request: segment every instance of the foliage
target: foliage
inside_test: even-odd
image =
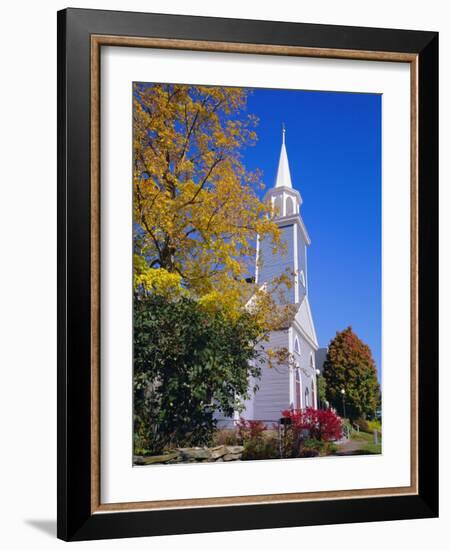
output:
[[[318,397],[318,401],[323,407],[327,398],[326,397],[326,381],[324,377],[325,376],[319,375],[321,376],[317,376]]]
[[[205,311],[198,302],[183,295],[174,301],[157,294],[142,294],[135,297],[134,320],[134,417],[136,439],[135,444],[140,448],[145,447],[157,454],[168,447],[187,445],[203,445],[210,441],[215,425],[213,413],[220,410],[228,417],[242,405],[236,399],[236,394],[248,399],[248,379],[252,376],[256,378],[260,376],[259,353],[252,343],[256,337],[259,329],[252,316],[244,310],[238,319],[232,320],[221,313]]]
[[[327,450],[326,454],[328,455],[332,455],[337,453],[338,449],[338,446],[333,442],[327,442]]]
[[[382,426],[380,421],[378,420],[368,420],[367,423],[368,430],[373,433],[376,429],[380,435],[381,434]]]
[[[285,425],[285,431],[283,437],[284,457],[291,458],[324,455],[330,454],[334,449],[329,443],[342,437],[342,421],[333,410],[319,410],[311,408],[300,410],[284,410],[281,415],[291,421]],[[306,448],[304,446],[308,440]]]
[[[331,405],[343,414],[343,398],[341,390],[345,390],[345,406],[346,414],[349,418],[354,419],[375,415],[380,392],[375,364],[369,347],[360,340],[350,326],[341,332],[337,332],[335,337],[329,345],[323,373],[327,386],[326,391],[327,399]]]
[[[266,438],[255,438],[249,439],[244,442],[244,448],[242,456],[242,460],[254,460],[275,459],[279,458],[279,452],[276,438],[272,437]]]
[[[259,420],[248,420],[241,417],[237,425],[237,433],[239,438],[244,442],[251,439],[261,439],[264,437],[264,433],[267,431],[267,427],[265,423]]]
[[[213,445],[216,446],[224,445],[235,446],[240,444],[241,440],[239,439],[235,429],[220,429],[215,431],[213,435]]]
[[[268,429],[266,425],[263,421],[255,420],[247,420],[241,417],[236,427],[238,440],[244,445],[242,460],[255,460],[279,458],[279,452],[277,439]]]
[[[311,408],[307,408],[302,410],[286,410],[282,412],[282,416],[290,419],[292,429],[295,435],[299,435],[301,431],[306,430],[310,438],[320,441],[328,441],[337,440],[342,437],[342,420],[335,412],[329,409],[325,410]]]
[[[306,439],[303,443],[303,447],[306,449],[315,449],[322,450],[325,446],[325,442],[312,438],[308,438],[310,439]]]
[[[354,426],[358,426],[359,430],[368,434],[373,434],[375,430],[381,435],[381,425],[380,421],[376,420],[368,420],[364,418],[354,420]]]
[[[135,253],[148,268],[159,268],[170,274],[178,274],[180,287],[188,289],[191,295],[201,300],[207,309],[219,309],[237,314],[252,293],[246,280],[252,275],[256,236],[270,239],[275,248],[280,246],[280,233],[275,223],[270,219],[270,206],[263,203],[258,197],[257,190],[263,186],[258,172],[249,172],[241,161],[241,149],[255,144],[257,118],[245,113],[248,90],[237,88],[135,83],[133,92],[134,104],[133,115]],[[144,273],[137,282],[148,286],[146,270],[139,266]],[[154,285],[153,278],[148,284]]]
[[[354,425],[358,427],[359,429],[360,430],[368,433],[372,430],[369,429],[368,421],[364,418],[361,418],[354,421]]]
[[[181,285],[181,276],[177,273],[171,273],[162,268],[156,269],[149,268],[144,259],[135,253],[134,258],[134,288],[143,293],[153,293],[170,298],[183,295],[185,292]]]
[[[353,431],[353,426],[352,421],[347,418],[343,418],[345,419],[342,419],[342,423],[343,437],[349,438]]]
[[[378,434],[378,441],[375,445],[373,433],[359,432],[354,431],[351,436],[351,440],[360,441],[362,444],[357,454],[380,454],[382,451],[382,442],[381,433]]]
[[[303,441],[301,447],[299,454],[300,457],[327,456],[337,453],[337,446],[333,442],[314,439],[315,438],[310,438]]]

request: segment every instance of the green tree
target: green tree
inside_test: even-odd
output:
[[[323,375],[321,375],[317,377],[318,397],[321,409],[322,408],[324,408],[325,402],[327,400],[326,389],[326,383],[325,379]]]
[[[348,326],[345,330],[336,333],[336,337],[330,342],[324,367],[323,376],[326,382],[326,391],[327,399],[336,410],[343,415],[343,397],[341,391],[345,390],[345,413],[348,418],[354,419],[374,416],[379,401],[380,391],[375,364],[369,347],[353,332],[352,328]]]
[[[145,449],[158,453],[169,447],[208,444],[215,426],[214,411],[221,411],[226,415],[230,415],[241,406],[238,396],[244,398],[249,397],[248,380],[250,376],[260,377],[260,370],[258,352],[253,343],[259,332],[259,328],[253,317],[245,311],[237,318],[232,319],[221,312],[205,310],[198,302],[184,295],[174,301],[156,294],[141,294],[134,297],[134,410],[135,452]]]

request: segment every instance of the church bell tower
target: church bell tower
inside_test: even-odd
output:
[[[282,246],[276,251],[268,238],[262,239],[258,237],[257,250],[257,262],[255,276],[256,281],[259,285],[268,284],[276,278],[285,273],[293,277],[293,285],[285,294],[288,302],[296,304],[301,302],[303,298],[307,293],[307,248],[310,244],[310,240],[300,213],[300,208],[302,204],[302,198],[298,190],[293,188],[286,147],[286,131],[283,124],[282,135],[282,141],[277,173],[274,186],[267,191],[265,198],[272,205],[273,219],[280,229]]]

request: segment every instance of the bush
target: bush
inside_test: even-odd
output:
[[[322,441],[316,439],[307,439],[302,442],[301,448],[299,452],[299,457],[311,457],[318,456],[323,454],[326,447],[326,443]]]
[[[154,454],[161,454],[165,448],[209,445],[216,427],[215,412],[220,412],[227,416],[232,415],[236,407],[236,395],[240,395],[242,399],[250,398],[249,378],[260,378],[259,352],[253,343],[260,330],[257,320],[245,311],[237,318],[230,319],[221,312],[208,312],[197,301],[184,297],[171,301],[162,296],[136,293],[134,299],[134,372],[133,379],[135,451],[145,449]]]
[[[303,448],[306,449],[315,449],[319,451],[324,451],[322,450],[326,447],[326,443],[322,441],[315,439],[310,438],[303,441]]]
[[[242,460],[252,460],[275,459],[279,458],[279,454],[277,442],[276,438],[264,438],[256,438],[250,439],[244,442],[244,450],[242,456]]]
[[[370,433],[373,433],[376,429],[380,434],[382,429],[381,422],[378,420],[371,420],[367,422],[368,427],[370,431]]]
[[[336,453],[338,447],[333,443],[328,441],[324,441],[311,438],[303,441],[299,455],[301,457],[326,456]]]
[[[241,417],[237,425],[237,433],[239,438],[244,442],[250,440],[263,438],[264,434],[267,430],[267,427],[264,422],[257,420],[247,420]]]
[[[332,442],[328,442],[327,445],[327,455],[331,455],[336,453],[338,449],[337,445],[336,444]]]
[[[283,417],[290,419],[290,424],[287,424],[286,430],[283,436],[283,445],[284,449],[283,454],[286,458],[293,458],[311,456],[325,455],[330,453],[326,444],[331,441],[342,438],[343,428],[342,420],[331,410],[317,410],[312,408],[308,408],[303,410],[287,410],[282,412]],[[307,442],[305,449],[305,442]]]
[[[253,460],[272,459],[279,458],[279,452],[277,439],[269,434],[267,426],[264,422],[256,420],[247,420],[241,417],[237,425],[237,437],[245,447],[242,456],[242,460]]]
[[[322,441],[328,441],[337,440],[342,438],[342,419],[336,413],[331,410],[322,410],[309,408],[302,410],[287,410],[282,412],[282,416],[291,419],[291,426],[296,435],[299,435],[302,430],[307,430],[311,439]]]
[[[369,425],[367,420],[363,418],[359,418],[361,419],[357,419],[354,423],[355,426],[359,427],[359,430],[365,432],[369,433],[372,431],[369,429]]]
[[[239,445],[241,442],[238,437],[236,430],[232,429],[221,429],[223,430],[218,430],[214,433],[213,440],[213,444],[216,446],[223,445],[227,445],[232,446]]]
[[[378,420],[373,420],[359,419],[354,422],[355,425],[359,427],[359,430],[367,433],[372,434],[376,429],[380,434],[381,432],[381,422]]]

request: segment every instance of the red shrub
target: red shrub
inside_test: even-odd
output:
[[[257,420],[247,420],[241,417],[237,425],[238,436],[244,441],[252,439],[257,439],[261,438],[263,434],[267,429],[267,428],[264,422]]]
[[[339,440],[342,436],[342,419],[331,410],[320,410],[311,408],[307,408],[303,410],[286,410],[282,412],[283,417],[291,418],[292,428],[297,432],[304,429],[309,430],[309,437],[315,439],[322,441]]]

